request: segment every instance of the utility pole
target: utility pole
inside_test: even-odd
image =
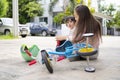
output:
[[[13,33],[15,37],[18,37],[18,23],[19,25],[18,21],[19,23],[18,19],[19,21],[18,16],[18,0],[12,0],[12,7],[13,11],[12,9],[13,16],[12,14],[13,18],[13,25],[14,29]]]

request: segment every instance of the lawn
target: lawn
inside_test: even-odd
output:
[[[15,39],[15,37],[14,36],[10,34],[11,35],[1,35],[0,33],[0,40],[3,39]]]

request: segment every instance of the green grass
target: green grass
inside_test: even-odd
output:
[[[7,35],[0,35],[0,40],[3,39],[1,40],[8,39],[15,39],[17,37],[15,37],[11,34]]]

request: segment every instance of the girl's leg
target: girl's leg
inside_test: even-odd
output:
[[[66,47],[65,50],[66,56],[68,55],[72,55],[71,54],[73,50],[73,47],[71,45],[70,47]],[[57,59],[57,61],[60,61],[66,58],[65,56],[59,56]]]

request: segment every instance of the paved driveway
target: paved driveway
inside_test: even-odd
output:
[[[34,44],[39,45],[37,46],[41,49],[51,48],[54,49],[56,45],[55,38],[53,37],[31,37],[27,36],[29,37],[17,39],[11,40],[0,40],[0,80],[120,80],[120,37],[116,36],[110,37],[112,36],[104,36],[103,39],[102,43],[100,46],[99,54],[98,60],[91,61],[91,64],[96,68],[96,72],[92,73],[88,73],[84,71],[84,67],[86,66],[86,61],[81,61],[69,62],[68,60],[64,60],[53,64],[54,69],[54,73],[52,74],[48,73],[48,72],[45,66],[40,64],[36,64],[31,66],[28,66],[28,63],[24,61],[24,60],[21,55],[20,50],[21,45],[24,44],[28,44],[26,45],[31,46]]]

